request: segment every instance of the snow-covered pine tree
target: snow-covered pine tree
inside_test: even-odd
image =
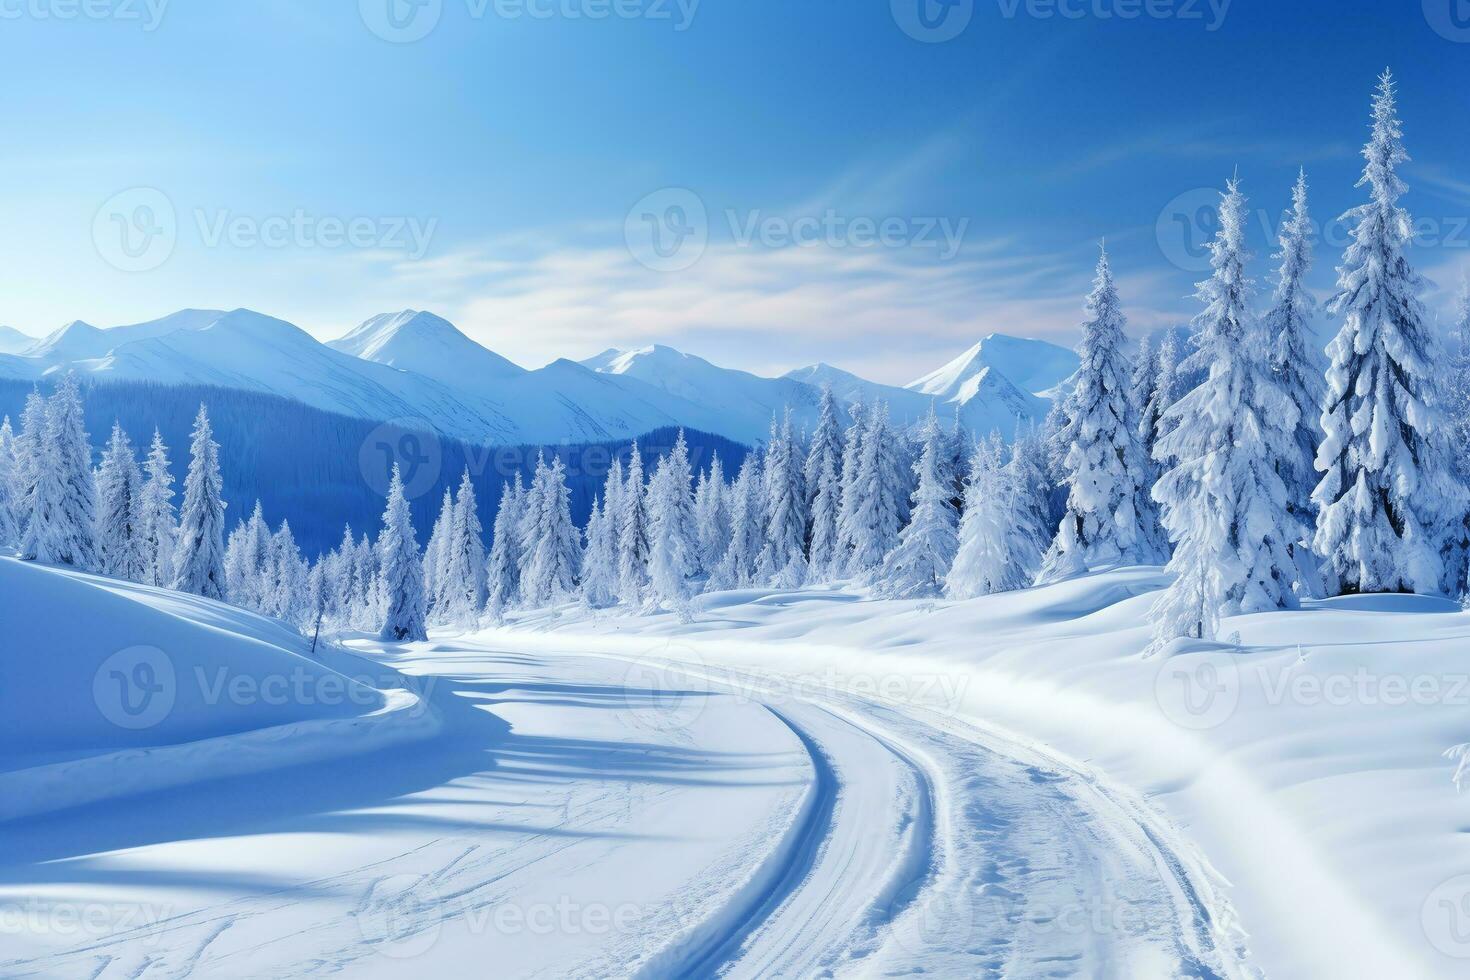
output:
[[[847,574],[865,577],[880,568],[885,557],[897,545],[901,522],[897,498],[901,488],[895,482],[896,437],[888,422],[887,406],[878,402],[867,411],[856,466],[856,478],[851,488],[855,501],[854,509],[846,516],[847,524],[839,526],[839,540],[850,544]]]
[[[769,578],[768,583],[783,588],[797,588],[806,582],[807,564],[804,552],[807,525],[803,465],[798,457],[790,410],[787,409],[780,430],[773,425],[765,462],[765,540],[757,565]]]
[[[1016,589],[1034,582],[1051,539],[1052,517],[1052,489],[1046,479],[1046,452],[1043,438],[1031,428],[1017,433],[1011,449],[1011,457],[1006,466],[1008,483],[1016,499],[1011,514],[1010,562],[1015,567]]]
[[[411,642],[427,640],[423,569],[398,464],[394,463],[382,528],[377,544],[377,555],[380,568],[380,590],[386,603],[385,617],[379,636],[384,642]]]
[[[356,539],[349,523],[344,528],[343,538],[336,551],[338,565],[331,584],[334,591],[331,601],[336,622],[343,627],[350,627],[356,625]]]
[[[1470,486],[1470,455],[1464,448],[1470,445],[1470,279],[1462,283],[1457,299],[1455,325],[1449,340],[1446,370],[1443,374],[1443,400],[1446,410],[1446,431],[1449,444],[1461,449],[1453,456],[1461,486]],[[1464,596],[1470,589],[1470,529],[1470,511],[1462,520],[1449,556],[1449,566],[1455,580],[1449,594],[1453,596]]]
[[[381,586],[381,571],[378,552],[365,531],[354,551],[354,583],[353,620],[361,629],[378,629],[387,610]]]
[[[146,570],[140,524],[141,510],[140,496],[142,479],[131,442],[116,420],[96,476],[96,539],[98,556],[98,569],[102,574],[128,581],[143,582]]]
[[[0,423],[0,550],[18,545],[20,534],[17,500],[18,482],[16,442],[10,419],[7,415]]]
[[[1318,596],[1324,592],[1320,563],[1310,544],[1315,525],[1315,510],[1311,496],[1319,479],[1314,466],[1323,394],[1320,374],[1316,370],[1310,321],[1315,304],[1303,281],[1311,265],[1313,231],[1308,206],[1306,175],[1302,169],[1294,186],[1292,210],[1281,231],[1278,282],[1271,307],[1263,322],[1264,340],[1270,347],[1270,362],[1278,386],[1289,396],[1297,412],[1292,444],[1275,451],[1278,469],[1286,488],[1288,507],[1303,528],[1304,539],[1289,543],[1297,568],[1297,592],[1300,597]]]
[[[833,472],[840,475],[844,449],[844,438],[835,397],[830,384],[824,384],[821,389],[818,419],[803,466],[803,482],[806,492],[805,505],[809,516],[819,490],[823,472],[830,465]]]
[[[76,378],[68,372],[46,404],[44,434],[32,459],[36,475],[31,507],[21,549],[23,556],[43,562],[91,570],[97,567],[95,540],[95,483],[91,467],[89,439],[85,431],[81,400]]]
[[[619,532],[618,553],[619,597],[625,604],[640,605],[647,582],[647,565],[650,546],[648,527],[645,478],[639,446],[633,442],[617,518]]]
[[[1158,373],[1159,355],[1146,335],[1140,340],[1138,352],[1133,359],[1133,371],[1130,385],[1132,395],[1139,405],[1139,437],[1144,447],[1151,476],[1148,485],[1152,485],[1158,471],[1152,455],[1157,433],[1157,405],[1153,397],[1154,382]]]
[[[526,604],[534,608],[548,605],[574,595],[581,549],[578,532],[570,517],[570,492],[565,481],[565,465],[559,456],[554,456],[550,467],[539,459],[528,500],[528,519],[526,526],[530,527],[531,554],[522,575],[521,592]]]
[[[218,600],[226,598],[223,566],[225,503],[222,498],[222,482],[219,469],[218,446],[213,440],[207,410],[202,403],[191,433],[191,459],[185,481],[178,540],[174,558],[175,575],[172,587],[176,590]]]
[[[257,499],[250,517],[238,525],[235,531],[231,533],[224,561],[226,595],[231,603],[262,612],[266,607],[270,590],[269,568],[272,536],[264,516],[261,501]]]
[[[920,454],[913,466],[918,482],[912,496],[912,519],[900,534],[896,545],[886,556],[874,582],[876,593],[892,598],[912,598],[938,596],[941,592],[958,548],[958,517],[952,501],[952,482],[949,472],[949,441],[932,410],[922,429]]]
[[[444,542],[441,556],[440,599],[443,605],[442,621],[465,628],[474,627],[487,600],[487,568],[482,525],[478,516],[478,507],[472,480],[466,466],[453,505],[449,532]]]
[[[730,494],[730,517],[731,531],[728,545],[711,583],[714,589],[733,589],[747,587],[754,583],[757,563],[764,541],[764,511],[759,490],[762,480],[760,458],[756,452],[748,454],[740,469]]]
[[[432,528],[430,537],[423,556],[423,563],[425,579],[425,594],[428,611],[428,619],[432,622],[442,622],[443,597],[440,584],[444,579],[444,568],[446,557],[446,542],[451,532],[455,510],[451,488],[446,486],[438,516]]]
[[[816,478],[816,494],[813,500],[809,550],[810,577],[815,581],[828,581],[841,575],[841,562],[838,541],[838,515],[841,499],[841,485],[837,470],[840,460],[829,457],[823,461],[821,469]]]
[[[729,541],[730,523],[728,496],[729,490],[725,482],[723,466],[718,453],[714,453],[708,470],[702,471],[695,495],[695,519],[699,558],[699,571],[712,577]]]
[[[674,452],[661,459],[649,484],[648,501],[649,530],[651,545],[648,566],[649,584],[647,597],[650,607],[662,603],[683,622],[689,621],[690,578],[693,574],[694,546],[683,529],[692,518],[692,506],[688,500],[687,462],[683,472]]]
[[[144,584],[165,588],[172,583],[174,576],[173,558],[177,545],[177,518],[174,506],[173,476],[170,471],[167,450],[159,431],[155,429],[144,469],[146,476],[139,496],[139,529],[140,545],[145,566]]]
[[[1173,430],[1158,443],[1162,454],[1178,462],[1161,477],[1154,490],[1176,551],[1169,567],[1177,577],[1153,605],[1156,647],[1180,637],[1208,638],[1216,617],[1295,607],[1298,572],[1291,545],[1304,539],[1305,527],[1291,510],[1280,470],[1288,468],[1298,410],[1271,364],[1269,343],[1249,306],[1253,286],[1244,269],[1249,259],[1244,246],[1245,201],[1237,179],[1229,181],[1219,209],[1219,229],[1211,247],[1213,275],[1199,285],[1197,295],[1206,307],[1194,322],[1197,348],[1210,370],[1204,382],[1165,412]]]
[[[595,497],[584,534],[585,546],[581,563],[581,594],[583,600],[589,608],[603,608],[616,602],[617,589],[616,560],[616,533],[598,498]]]
[[[21,417],[21,428],[15,443],[15,488],[13,492],[19,553],[21,558],[34,559],[33,542],[27,540],[32,515],[35,509],[37,490],[45,448],[47,421],[46,403],[40,394],[33,390],[27,396]]]
[[[505,612],[515,605],[519,591],[522,540],[519,531],[523,517],[523,493],[520,474],[516,473],[514,485],[504,484],[492,532],[493,538],[487,565],[487,592],[486,613],[495,622],[502,622]]]
[[[1178,329],[1171,328],[1166,330],[1157,355],[1157,373],[1151,385],[1151,390],[1144,414],[1151,427],[1148,441],[1151,457],[1161,470],[1172,466],[1174,461],[1158,457],[1157,442],[1169,431],[1165,414],[1189,389],[1183,364],[1186,358],[1185,344]]]
[[[1018,510],[1017,488],[1005,466],[1003,444],[997,432],[975,446],[971,460],[963,517],[959,525],[957,553],[944,582],[945,594],[951,598],[966,599],[1021,588],[1029,583],[1022,564],[1013,553],[1012,517]]]
[[[1131,365],[1123,348],[1125,322],[1105,249],[1100,253],[1093,290],[1085,303],[1088,315],[1078,352],[1081,364],[1064,413],[1066,422],[1054,439],[1067,447],[1063,463],[1067,493],[1066,511],[1040,572],[1041,581],[1056,581],[1093,569],[1161,561],[1165,551],[1156,531],[1157,519],[1152,503],[1147,501],[1148,464],[1143,454],[1135,403],[1129,391]]]
[[[280,528],[271,538],[266,560],[262,573],[262,613],[292,623],[299,621],[303,592],[303,571],[301,554],[288,520],[283,519]]]
[[[1354,223],[1329,311],[1346,319],[1328,351],[1327,391],[1321,422],[1325,433],[1315,463],[1323,476],[1312,497],[1319,513],[1314,544],[1347,592],[1440,591],[1453,579],[1442,552],[1451,544],[1447,529],[1460,526],[1465,510],[1465,490],[1454,475],[1432,378],[1432,342],[1419,296],[1426,284],[1403,255],[1412,234],[1412,219],[1396,202],[1406,189],[1395,168],[1409,158],[1403,147],[1391,73],[1384,71],[1374,98],[1372,135],[1363,152],[1367,164],[1359,184],[1370,188],[1370,201],[1344,216]]]
[[[847,575],[854,543],[847,534],[853,529],[852,516],[857,507],[859,499],[857,484],[860,463],[861,443],[866,424],[865,406],[860,400],[849,406],[850,424],[844,433],[842,458],[839,473],[840,495],[837,519],[837,543],[831,563],[831,576]]]

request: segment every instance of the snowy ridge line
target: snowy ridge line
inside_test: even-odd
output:
[[[813,857],[829,829],[838,788],[829,763],[814,744],[786,718],[767,706],[767,710],[787,727],[806,750],[815,775],[781,837],[721,908],[693,924],[650,957],[631,975],[640,978],[704,975],[713,976],[787,891],[783,886],[803,856]]]
[[[201,781],[243,775],[374,751],[435,736],[441,729],[440,719],[427,702],[409,690],[384,690],[385,705],[369,713],[349,718],[314,719],[179,744],[126,750],[0,774],[0,821],[24,818],[119,797],[155,791]]]

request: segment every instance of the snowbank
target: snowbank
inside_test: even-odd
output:
[[[1255,964],[1269,976],[1458,976],[1470,960],[1470,798],[1457,795],[1445,749],[1470,737],[1470,617],[1452,603],[1416,596],[1355,597],[1312,603],[1300,612],[1245,616],[1226,621],[1224,635],[1239,633],[1239,643],[1186,643],[1148,659],[1146,613],[1165,576],[1156,568],[1108,572],[1043,588],[959,603],[865,601],[852,591],[744,592],[705,596],[688,627],[667,616],[588,615],[571,608],[521,616],[506,628],[521,648],[606,651],[695,663],[717,675],[723,666],[788,677],[794,695],[832,688],[951,714],[1061,755],[1106,783],[1129,788],[1185,832],[1227,880]]]
[[[306,641],[282,624],[217,602],[0,557],[0,741],[0,819],[26,816],[115,796],[377,749],[387,744],[432,735],[438,723],[426,702],[407,689],[410,680],[387,668],[337,651],[313,659]]]

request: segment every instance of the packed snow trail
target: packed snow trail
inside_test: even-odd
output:
[[[783,692],[779,679],[602,655],[517,654],[468,636],[377,654],[421,678],[445,725],[438,739],[347,760],[205,783],[6,826],[0,866],[0,908],[23,910],[47,927],[6,935],[0,966],[5,977],[128,977],[481,975],[488,964],[501,976],[786,976],[931,974],[988,977],[1230,977],[1246,975],[1215,941],[1222,928],[1199,878],[1164,829],[1078,774],[940,714],[927,715],[836,692]],[[104,909],[92,927],[60,929],[57,910]]]

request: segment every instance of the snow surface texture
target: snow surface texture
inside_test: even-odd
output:
[[[214,385],[272,394],[355,417],[399,422],[479,444],[510,445],[597,441],[633,437],[662,427],[685,426],[751,444],[765,439],[773,416],[790,406],[799,428],[815,422],[820,384],[830,381],[845,403],[855,398],[887,400],[896,423],[918,423],[936,401],[945,415],[956,414],[972,431],[1013,433],[1018,422],[1041,421],[1049,404],[1029,392],[1061,383],[1077,366],[1074,354],[1051,344],[993,335],[951,366],[957,382],[949,391],[919,391],[872,383],[821,365],[774,380],[722,367],[665,347],[609,351],[581,363],[562,359],[537,370],[527,370],[480,346],[437,315],[410,310],[376,316],[331,344],[322,344],[292,324],[252,311],[183,310],[151,322],[103,329],[76,320],[41,341],[0,334],[0,376],[30,381],[69,370],[105,380]],[[1021,382],[1008,381],[1006,371],[1016,371]]]
[[[309,752],[275,714],[188,703],[140,739],[120,731],[71,752],[143,744],[106,772],[80,772],[73,781],[132,795],[7,823],[0,861],[0,906],[40,925],[7,932],[0,961],[3,976],[480,975],[490,962],[499,976],[847,976],[1392,977],[1464,975],[1454,869],[1467,867],[1462,806],[1441,751],[1464,738],[1464,687],[1453,689],[1470,621],[1453,603],[1405,596],[1326,600],[1301,611],[1232,618],[1239,647],[1193,642],[1145,659],[1147,607],[1166,578],[1157,568],[1130,569],[968,602],[876,601],[843,589],[715,593],[695,599],[689,625],[670,615],[594,616],[573,605],[520,615],[499,629],[388,648],[363,638],[310,662],[282,626],[213,603],[0,560],[7,624],[34,607],[21,636],[58,654],[19,659],[42,685],[53,672],[84,670],[88,683],[61,685],[96,715],[83,635],[128,633],[127,642],[177,645],[256,673],[304,664],[312,676],[358,674],[367,662],[427,703],[439,727],[389,745],[330,730]],[[225,753],[162,788],[120,780],[181,738],[269,739],[280,736],[248,769],[231,769]],[[375,709],[336,713],[293,699],[284,724],[352,723]],[[62,752],[58,712],[7,704],[30,717],[45,752]]]

